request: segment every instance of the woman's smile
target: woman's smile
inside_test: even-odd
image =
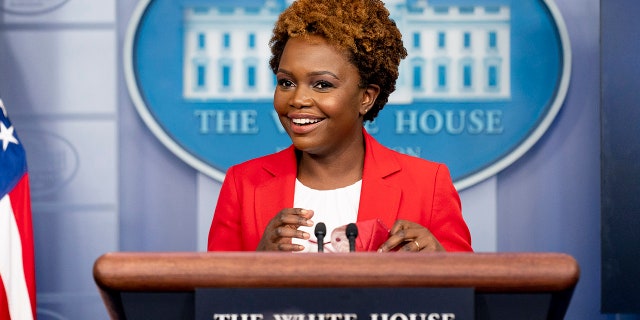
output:
[[[287,115],[290,120],[290,129],[292,133],[301,135],[306,134],[314,130],[320,126],[322,121],[326,118],[311,115],[301,114],[296,114],[295,113]]]

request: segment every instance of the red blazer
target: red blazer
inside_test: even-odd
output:
[[[461,206],[459,196],[452,183],[448,169],[445,165],[402,154],[384,147],[363,130],[366,147],[358,218],[358,222],[379,218],[390,229],[398,218],[419,223],[429,229],[447,251],[472,251],[470,233],[461,213]],[[208,251],[251,251],[255,250],[269,221],[282,209],[293,207],[295,181],[297,170],[297,163],[294,148],[292,146],[282,151],[233,166],[228,170],[221,189],[210,230],[208,241]]]

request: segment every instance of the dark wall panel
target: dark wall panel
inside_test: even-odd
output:
[[[640,31],[640,0],[607,0],[601,2],[601,11],[602,105],[601,113],[602,187],[602,310],[605,313],[640,313],[640,209]]]

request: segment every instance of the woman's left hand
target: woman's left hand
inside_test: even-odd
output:
[[[405,220],[397,220],[390,231],[390,236],[385,243],[382,244],[378,250],[378,252],[385,252],[398,250],[418,252],[419,251],[431,252],[440,251],[446,251],[443,247],[428,229],[417,223]]]

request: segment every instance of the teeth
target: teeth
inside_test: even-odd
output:
[[[302,125],[316,123],[322,121],[319,119],[292,119],[293,124]]]

